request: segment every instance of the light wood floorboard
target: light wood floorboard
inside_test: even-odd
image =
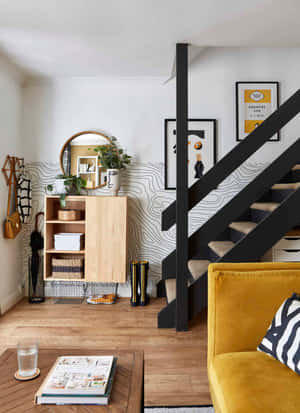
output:
[[[115,349],[135,349],[144,351],[145,365],[145,406],[155,406],[206,405],[211,403],[209,394],[206,370],[207,337],[206,324],[206,313],[202,314],[192,322],[188,332],[179,333],[171,329],[157,329],[157,313],[165,304],[165,299],[153,299],[149,306],[132,308],[129,304],[129,299],[121,297],[115,305],[109,306],[94,306],[85,304],[54,304],[52,299],[47,299],[45,303],[32,305],[24,300],[3,316],[0,323],[0,351],[3,352],[5,348],[15,346],[21,337],[36,337],[39,341],[41,347],[57,347],[66,349],[80,347],[106,349],[113,351]]]

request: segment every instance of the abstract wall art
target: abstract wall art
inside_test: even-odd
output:
[[[201,178],[209,169],[213,167],[217,159],[216,136],[216,119],[188,119],[188,126],[187,142],[188,148],[188,181],[190,186],[197,180]],[[176,119],[165,119],[165,189],[176,189]]]

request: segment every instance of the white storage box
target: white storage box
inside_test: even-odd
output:
[[[57,233],[59,234],[54,234],[54,248],[55,250],[64,251],[79,251],[84,249],[84,234],[82,233]]]

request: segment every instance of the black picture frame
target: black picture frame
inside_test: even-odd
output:
[[[274,110],[277,110],[279,106],[279,97],[280,99],[279,91],[279,87],[280,85],[278,81],[237,81],[235,84],[235,93],[236,115],[236,141],[240,142],[244,140],[246,138],[241,138],[239,135],[239,115],[240,117],[239,110],[239,85],[244,84],[268,84],[275,85],[276,87],[276,98],[277,100],[276,105],[276,109]],[[280,134],[278,131],[275,136],[276,136],[276,139],[269,139],[268,142],[279,142],[280,140]]]
[[[167,190],[176,190],[176,187],[172,186],[173,187],[169,186],[168,181],[168,166],[169,168],[168,161],[168,123],[171,122],[176,122],[176,118],[167,118],[165,119],[164,120],[164,189]],[[217,119],[205,118],[189,118],[187,123],[196,121],[199,122],[212,122],[213,124],[213,164],[215,165],[217,161]]]

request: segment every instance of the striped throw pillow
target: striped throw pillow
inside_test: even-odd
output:
[[[300,375],[300,296],[294,293],[291,297],[285,300],[277,312],[265,336],[257,349],[258,350],[267,354],[275,358]]]

